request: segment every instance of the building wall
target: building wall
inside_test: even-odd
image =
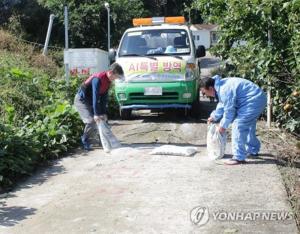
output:
[[[211,44],[210,33],[210,31],[206,30],[200,30],[196,31],[192,31],[192,33],[193,35],[196,48],[200,45],[206,46],[205,47],[206,49],[210,48]]]

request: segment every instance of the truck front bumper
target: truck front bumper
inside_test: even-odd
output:
[[[150,109],[184,109],[191,109],[191,105],[187,104],[136,104],[132,105],[120,106],[121,109],[131,109],[135,110]]]

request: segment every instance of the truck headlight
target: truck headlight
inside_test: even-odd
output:
[[[191,98],[192,94],[190,93],[183,93],[182,97],[185,99]]]
[[[185,78],[187,80],[193,80],[195,77],[194,70],[193,70],[189,68],[186,69]]]
[[[119,100],[123,101],[126,100],[127,100],[126,94],[124,93],[118,93],[118,96]]]

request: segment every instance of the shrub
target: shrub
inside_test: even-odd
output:
[[[50,58],[41,54],[35,54],[30,57],[30,64],[34,67],[43,71],[47,74],[53,77],[55,77],[58,72],[58,68],[59,69],[55,63],[52,59],[53,58]]]
[[[300,120],[299,116],[300,102],[298,95],[300,88],[300,81],[299,77],[300,71],[300,47],[299,18],[300,8],[299,1],[249,1],[245,2],[239,1],[229,1],[229,2],[210,0],[199,0],[194,2],[194,7],[201,10],[203,17],[218,24],[221,36],[217,45],[212,51],[217,55],[228,61],[229,65],[226,73],[230,76],[237,76],[249,79],[261,86],[266,90],[271,90],[273,104],[273,120],[280,126],[296,134],[300,134]],[[247,45],[241,46],[232,46],[240,41],[245,41]]]
[[[64,79],[54,77],[61,71],[52,60],[39,54],[34,53],[34,49],[29,47],[23,47],[19,44],[14,42],[14,38],[0,30],[0,38],[4,35],[6,42],[4,43],[0,41],[0,80],[0,110],[0,191],[6,188],[12,187],[18,180],[26,175],[29,175],[44,161],[62,156],[71,149],[78,146],[80,137],[84,126],[73,106],[73,100],[79,86],[86,77],[70,77],[70,83],[68,87]],[[109,112],[110,116],[115,116],[117,108],[113,90],[111,88],[110,97]],[[15,49],[20,46],[22,53],[16,53]]]

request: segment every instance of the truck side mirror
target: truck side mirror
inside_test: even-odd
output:
[[[199,45],[196,51],[196,56],[197,58],[202,57],[204,57],[206,54],[206,50],[204,46],[203,45]]]
[[[115,60],[116,54],[116,50],[114,49],[109,49],[108,56],[110,62],[114,62]]]

